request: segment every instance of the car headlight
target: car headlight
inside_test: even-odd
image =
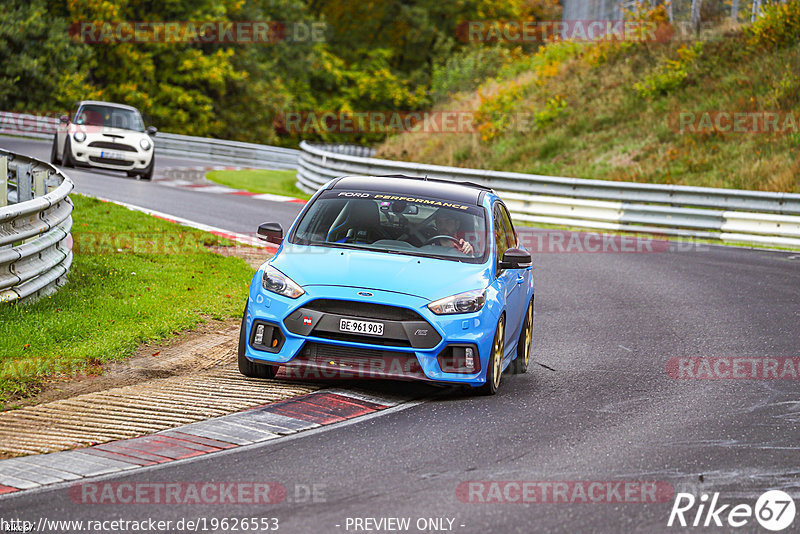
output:
[[[304,294],[305,292],[301,287],[288,277],[273,267],[268,265],[264,269],[262,281],[262,286],[269,291],[284,296],[295,299]]]
[[[439,299],[429,304],[428,307],[432,312],[438,315],[443,315],[467,313],[476,312],[482,309],[486,300],[486,290],[475,290]]]
[[[85,133],[81,131],[78,131],[73,134],[73,137],[75,141],[80,143],[84,141],[85,141],[86,137]]]
[[[150,141],[146,138],[142,138],[139,143],[141,148],[146,151],[150,149],[151,145]]]

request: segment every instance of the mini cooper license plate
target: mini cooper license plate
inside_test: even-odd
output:
[[[104,158],[119,160],[123,160],[125,158],[124,154],[116,152],[102,151],[101,153],[101,157]]]
[[[378,336],[382,336],[384,331],[384,325],[381,323],[344,319],[340,319],[340,331],[344,332]]]

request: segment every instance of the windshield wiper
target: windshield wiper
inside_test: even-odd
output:
[[[351,244],[331,242],[313,241],[309,241],[305,244],[309,245],[313,245],[331,248],[337,248],[359,250],[374,250],[367,247]]]

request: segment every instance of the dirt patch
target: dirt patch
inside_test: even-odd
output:
[[[38,395],[8,403],[18,407],[35,405],[69,398],[80,395],[138,383],[158,378],[163,378],[208,370],[234,362],[238,340],[240,321],[236,319],[222,321],[207,319],[207,322],[190,331],[184,332],[164,342],[147,344],[140,347],[134,355],[121,361],[106,362],[102,366],[102,374],[94,376],[83,376],[45,380]]]
[[[139,383],[158,378],[164,378],[206,371],[235,363],[240,323],[240,318],[222,321],[204,317],[205,322],[194,329],[180,333],[165,341],[141,345],[133,356],[119,361],[104,362],[97,365],[101,373],[88,376],[56,377],[43,380],[36,395],[20,399],[14,397],[5,403],[5,409],[31,406],[70,398],[81,395]],[[255,269],[272,256],[271,252],[257,248],[241,245],[228,247],[217,246],[209,247],[211,251],[224,256],[240,257]]]

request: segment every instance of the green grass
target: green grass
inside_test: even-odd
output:
[[[0,306],[0,403],[34,394],[43,380],[48,378],[100,372],[102,363],[131,355],[141,343],[165,339],[180,331],[193,328],[208,318],[223,319],[241,316],[253,270],[240,258],[221,256],[208,251],[205,246],[229,244],[214,235],[183,227],[111,204],[78,195],[71,195],[75,204],[73,233],[75,254],[67,285],[54,294],[31,304]]]
[[[237,189],[261,194],[267,193],[304,199],[309,200],[310,196],[296,187],[296,170],[246,170],[232,171],[224,170],[222,171],[212,171],[207,174],[207,179],[219,184]]]
[[[597,60],[591,46],[573,49],[574,55],[559,57],[546,74],[532,69],[502,83],[489,80],[474,95],[460,96],[461,109],[484,110],[483,118],[476,114],[477,133],[452,133],[412,132],[391,137],[379,148],[378,157],[454,166],[598,179],[800,193],[800,133],[709,133],[681,132],[677,127],[677,112],[726,112],[780,111],[800,116],[800,44],[794,22],[783,22],[794,34],[779,45],[753,44],[746,28],[721,32],[689,53],[682,43],[625,45],[604,60]],[[549,103],[558,96],[568,103],[547,123],[522,129],[502,126],[507,116],[535,116],[548,110]],[[680,76],[663,82],[665,66],[680,65]],[[649,80],[651,91],[638,91],[636,85]]]

